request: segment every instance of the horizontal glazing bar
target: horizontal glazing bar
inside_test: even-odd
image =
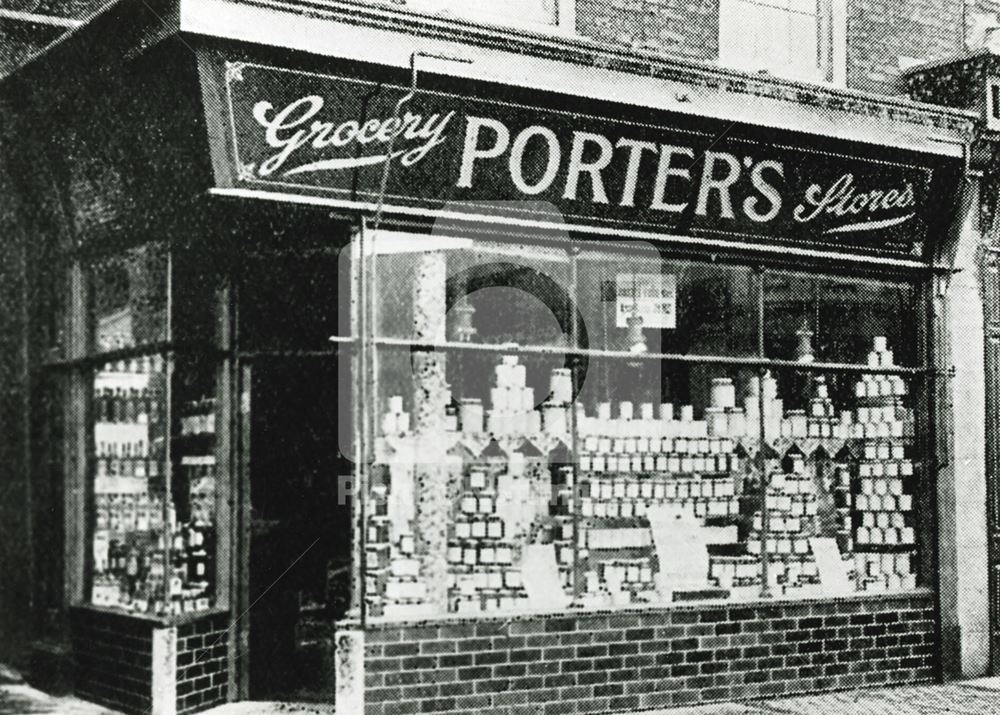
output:
[[[803,363],[790,360],[778,360],[754,357],[703,355],[646,352],[638,353],[623,351],[546,346],[527,346],[511,344],[493,344],[450,342],[425,342],[396,338],[374,338],[374,346],[395,349],[410,349],[428,351],[459,351],[537,355],[572,355],[582,357],[608,358],[635,361],[663,361],[702,364],[731,365],[745,367],[769,368],[807,372],[844,372],[895,375],[921,375],[930,373],[932,369],[924,367],[874,367],[866,364],[813,362]]]

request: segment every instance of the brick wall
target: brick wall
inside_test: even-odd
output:
[[[418,625],[371,625],[365,636],[365,695],[367,715],[386,715],[421,712],[547,715],[557,713],[591,713],[683,705],[722,700],[933,680],[937,671],[934,608],[932,595],[907,596],[751,605],[719,605],[546,617],[538,616]]]
[[[88,609],[73,609],[71,616],[72,639],[75,668],[76,692],[80,697],[126,713],[147,713],[151,707],[152,659],[152,636],[154,625],[151,621]]]
[[[718,57],[718,34],[719,0],[576,0],[577,29],[583,35],[606,42],[628,46],[661,50],[687,57],[712,60]]]
[[[898,59],[902,56],[924,60],[938,59],[959,53],[964,49],[963,14],[962,3],[954,0],[848,0],[848,85],[854,88],[897,95],[903,91]]]
[[[846,0],[848,11],[848,87],[889,94],[900,94],[902,90],[899,65],[900,57],[930,60],[957,54],[965,48],[966,33],[963,29],[963,19],[972,27],[974,16],[996,14],[1000,9],[999,0],[967,0],[970,10],[963,16],[962,0]],[[577,29],[583,35],[611,43],[654,49],[685,57],[713,60],[719,57],[718,38],[719,0],[577,0]]]
[[[223,613],[179,626],[177,630],[177,669],[176,673],[177,715],[199,711],[227,701],[228,693],[227,629],[229,624],[228,615]]]

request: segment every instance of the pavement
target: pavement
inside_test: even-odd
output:
[[[733,702],[655,711],[655,715],[972,715],[1000,715],[1000,677],[995,677],[940,684],[863,689],[819,694],[777,698],[748,702]]]
[[[61,715],[119,715],[102,707],[71,697],[56,697],[45,694],[25,684],[2,684],[0,688],[0,715],[39,715],[51,713]]]
[[[941,684],[866,689],[769,699],[747,702],[731,702],[647,712],[643,715],[1000,715],[1000,677]],[[3,678],[0,670],[0,715],[121,715],[114,712],[72,697],[54,697],[41,692],[13,678]],[[244,702],[224,705],[207,711],[206,715],[333,715],[333,707],[281,702]]]

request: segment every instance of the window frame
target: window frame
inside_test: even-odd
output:
[[[374,365],[381,350],[440,350],[446,355],[468,350],[517,355],[548,354],[557,351],[578,360],[585,357],[609,357],[622,360],[649,360],[679,363],[741,367],[759,371],[759,403],[763,405],[764,379],[769,370],[800,373],[808,376],[830,374],[898,376],[926,386],[912,408],[918,431],[911,441],[923,465],[921,480],[924,487],[936,483],[933,431],[935,422],[930,394],[937,376],[932,366],[933,325],[927,308],[932,297],[933,277],[916,270],[889,275],[859,268],[832,267],[814,262],[787,264],[735,256],[719,263],[752,268],[758,275],[758,351],[755,356],[693,355],[648,352],[638,356],[627,351],[592,350],[578,346],[579,330],[573,330],[574,345],[561,348],[546,346],[479,345],[451,341],[430,341],[374,335],[368,326],[361,335],[359,360],[366,365]],[[807,275],[818,280],[868,280],[910,287],[914,292],[919,330],[917,352],[920,363],[914,366],[873,367],[862,362],[842,363],[768,358],[765,352],[765,279],[768,273]],[[571,297],[572,315],[577,315],[578,254],[583,251],[612,254],[624,252],[620,246],[589,238],[554,241],[564,246],[571,258],[572,293]],[[912,562],[921,564],[923,578],[915,587],[918,591],[934,584],[933,572],[926,567],[937,538],[936,527],[931,534],[917,534]],[[367,451],[361,457],[364,465],[374,464],[373,445],[377,437],[377,406],[367,401],[359,403]],[[578,557],[580,547],[579,508],[573,508],[573,603],[580,601],[582,577]],[[719,257],[675,253],[665,246],[656,246],[662,266],[673,260],[711,266]],[[364,512],[368,498],[366,479],[362,479],[359,502],[362,508],[356,536],[360,551],[364,554],[368,537]],[[363,276],[358,281],[369,294],[355,302],[368,317],[376,315],[375,292]],[[369,615],[366,591],[359,594],[360,620],[363,629],[373,617],[376,621],[407,622],[407,618],[382,618]],[[762,591],[751,603],[765,602],[773,597],[768,584],[768,559],[761,559]],[[578,455],[579,432],[573,409],[569,410],[573,455]],[[920,500],[928,511],[922,518],[933,521],[933,494],[915,494],[914,502]],[[766,509],[762,510],[762,549],[771,535]],[[765,450],[758,448],[757,471],[765,474]],[[375,251],[368,254],[365,271],[374,276]],[[762,419],[760,440],[770,449],[775,439],[765,435]],[[420,618],[455,618],[463,615],[449,612],[424,616]],[[573,458],[573,484],[579,484],[579,459]],[[369,395],[376,394],[373,369],[367,378]],[[365,563],[359,563],[361,589],[366,589]],[[838,598],[840,594],[785,597],[790,598]],[[636,605],[632,608],[670,606],[666,603],[656,602]],[[765,499],[769,483],[762,478],[760,498]],[[472,234],[468,236],[473,242],[491,243]],[[363,325],[374,325],[372,317],[361,318]],[[552,246],[552,240],[534,239],[536,243]],[[533,238],[518,236],[519,241],[531,243]],[[856,591],[849,595],[865,596],[866,592]]]
[[[718,32],[719,46],[718,64],[738,71],[750,73],[762,72],[793,81],[839,87],[847,86],[847,0],[816,0],[816,15],[778,7],[775,3],[764,0],[719,0]],[[734,27],[738,27],[740,14],[735,7],[736,3],[765,6],[772,9],[782,10],[787,14],[801,14],[816,18],[816,66],[801,72],[789,66],[792,71],[785,72],[781,67],[760,66],[749,63],[733,48],[727,48],[725,26],[729,23],[734,23]]]
[[[216,318],[216,334],[210,343],[174,342],[175,251],[184,250],[163,239],[140,242],[126,242],[98,250],[82,247],[68,252],[60,283],[67,296],[59,321],[63,338],[59,346],[39,368],[44,372],[64,378],[62,443],[48,448],[62,450],[64,487],[64,607],[95,609],[162,623],[173,623],[229,611],[234,585],[230,555],[236,532],[223,526],[236,524],[230,496],[233,486],[232,451],[235,447],[234,432],[229,427],[232,398],[231,361],[225,357],[228,346],[228,285],[217,288],[213,305],[205,306]],[[216,466],[214,581],[210,608],[180,614],[143,612],[92,603],[93,565],[92,553],[96,514],[95,492],[96,466],[94,383],[98,372],[109,363],[156,356],[163,360],[164,391],[161,397],[165,430],[162,469],[164,488],[162,531],[165,537],[163,552],[165,572],[170,569],[173,536],[167,515],[173,510],[172,482],[174,441],[179,437],[175,416],[174,371],[177,359],[194,360],[214,373],[216,423],[224,426],[217,430],[214,449]],[[153,245],[166,254],[162,276],[165,297],[161,340],[105,349],[97,345],[93,310],[94,288],[93,268],[103,259],[127,256],[130,251]]]

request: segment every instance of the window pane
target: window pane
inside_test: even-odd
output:
[[[383,238],[376,242],[378,334],[437,341],[554,347],[553,353],[519,355],[513,346],[507,351],[378,349],[374,415],[379,435],[367,495],[365,598],[374,617],[403,618],[425,614],[494,612],[569,606],[573,592],[573,507],[569,425],[570,377],[564,348],[573,330],[569,312],[571,287],[568,254],[560,250],[420,236]]]
[[[568,606],[572,597],[573,533],[568,394],[570,378],[564,361],[504,354],[467,355],[459,351],[421,351],[380,349],[376,403],[379,436],[376,441],[375,465],[369,482],[366,533],[367,580],[365,593],[373,616],[399,618],[438,613],[474,613]]]
[[[170,556],[169,609],[176,614],[206,610],[215,605],[217,594],[217,553],[220,507],[226,503],[219,456],[226,453],[221,447],[228,435],[220,435],[218,428],[227,424],[218,417],[222,414],[217,397],[215,363],[177,354],[174,361],[172,398],[173,402],[171,495],[172,519],[170,537]]]
[[[698,355],[752,356],[757,354],[758,278],[750,268],[718,266],[680,261],[661,261],[657,253],[632,255],[585,252],[579,258],[579,308],[582,322],[581,343],[586,347],[611,351],[632,350],[644,343],[646,351]]]
[[[815,17],[818,13],[818,0],[787,0],[787,5],[790,11],[800,14]]]
[[[506,245],[443,237],[383,233],[374,240],[375,262],[375,331],[378,336],[436,342],[446,341],[483,343],[558,346],[568,344],[571,330],[569,316],[569,258],[564,250],[534,248],[521,245]]]
[[[922,426],[915,412],[921,392],[920,383],[900,378],[857,373],[822,375],[786,372],[776,380],[783,407],[779,438],[768,440],[774,459],[769,469],[768,504],[772,537],[770,548],[772,587],[781,595],[834,596],[853,591],[895,591],[913,589],[924,570],[919,561],[918,527],[929,519],[923,460]],[[803,578],[806,567],[811,578]]]
[[[37,276],[32,298],[33,310],[32,318],[38,330],[38,346],[43,352],[43,359],[54,359],[75,357],[70,352],[67,343],[67,297],[70,292],[70,278],[65,257],[56,251],[51,250],[38,258],[39,263],[48,267],[45,271],[41,271]]]
[[[819,60],[818,53],[818,28],[815,14],[807,15],[793,12],[789,14],[788,54],[788,62],[791,76],[797,76],[804,79],[815,78],[817,73]]]
[[[874,359],[881,367],[921,365],[923,361],[919,351],[921,333],[919,292],[914,286],[866,279],[829,278],[787,273],[768,273],[765,277],[765,355],[774,359],[869,364]],[[877,357],[871,349],[876,336],[884,349]]]
[[[168,249],[164,244],[147,244],[110,257],[101,258],[89,266],[91,293],[91,349],[102,352],[162,342],[168,340],[166,313],[167,309]]]
[[[144,613],[165,613],[168,609],[166,594],[171,571],[165,557],[168,538],[165,469],[167,428],[165,402],[167,396],[165,359],[158,354],[105,365],[93,375],[93,460],[94,508],[91,563],[92,569],[90,600],[93,605],[113,607]]]
[[[218,292],[223,286],[224,269],[217,258],[208,251],[190,249],[174,251],[172,261],[171,301],[172,305],[172,340],[177,343],[202,346],[213,345],[221,338],[217,317],[218,303]]]
[[[766,0],[762,2],[746,0],[720,0],[720,63],[750,71],[766,70],[780,76],[816,81],[820,79],[819,57],[818,9],[815,0]]]

